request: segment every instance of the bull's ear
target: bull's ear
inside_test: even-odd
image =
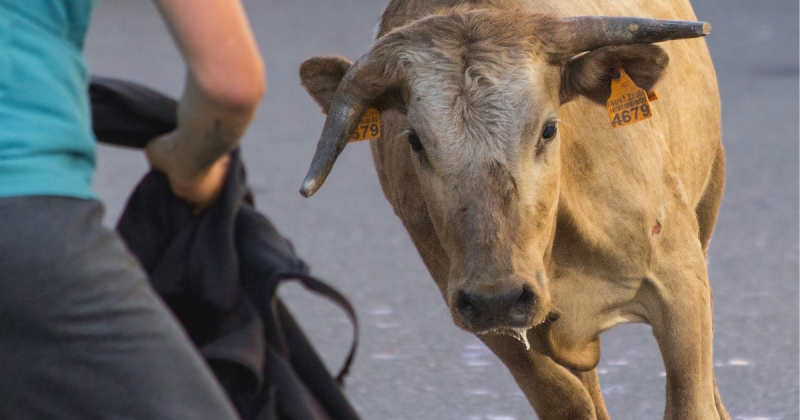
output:
[[[351,61],[344,57],[340,56],[321,56],[308,59],[301,64],[299,74],[300,72],[301,83],[315,101],[322,109],[326,113],[335,93],[336,89],[352,63]]]
[[[560,89],[560,100],[562,104],[567,103],[578,95],[582,95],[599,104],[605,105],[611,94],[611,79],[615,76],[617,68],[623,68],[638,87],[643,89],[649,93],[660,77],[667,66],[669,57],[663,49],[657,46],[649,44],[642,45],[612,46],[599,48],[569,60],[564,67]]]

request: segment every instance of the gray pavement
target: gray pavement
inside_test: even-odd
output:
[[[297,194],[325,118],[300,86],[296,70],[305,57],[340,53],[354,60],[369,48],[384,1],[245,0],[268,69],[269,87],[258,117],[245,141],[244,155],[258,204],[293,242],[315,272],[351,297],[363,325],[362,342],[346,389],[364,419],[509,420],[536,417],[503,365],[476,338],[453,327],[448,311],[403,228],[381,193],[366,143],[348,146],[323,188],[310,200]],[[734,420],[798,419],[798,73],[798,5],[796,1],[696,0],[694,4],[699,19],[712,22],[714,30],[707,40],[718,72],[723,102],[723,137],[728,159],[727,186],[721,214],[711,247],[709,267],[715,298],[715,368],[722,397]],[[101,0],[86,49],[93,73],[131,79],[177,96],[181,91],[184,68],[152,4],[144,0]],[[647,325],[620,326],[604,335],[600,380],[613,419],[645,420],[662,418],[665,380],[658,350]],[[332,305],[289,286],[282,292],[331,367],[337,369],[348,347],[351,332],[345,317]],[[136,152],[102,147],[95,187],[108,206],[107,223],[115,222],[128,194],[147,167],[142,156]]]

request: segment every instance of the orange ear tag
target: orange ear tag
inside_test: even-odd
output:
[[[358,127],[350,138],[349,142],[354,142],[366,140],[372,140],[380,138],[381,134],[381,128],[380,113],[378,109],[371,107],[366,112],[359,123]]]
[[[650,104],[650,100],[657,100],[658,98],[654,91],[649,97],[644,89],[639,88],[630,78],[624,70],[625,69],[619,68],[620,77],[611,81],[611,94],[606,106],[607,106],[608,115],[613,128],[617,128],[635,123],[652,117],[653,113]]]

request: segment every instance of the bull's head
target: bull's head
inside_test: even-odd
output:
[[[406,143],[436,235],[450,260],[445,296],[456,324],[470,332],[523,331],[554,317],[550,299],[546,263],[553,239],[560,186],[560,146],[557,115],[560,106],[581,94],[602,105],[609,98],[611,77],[622,66],[638,86],[649,91],[668,63],[666,52],[650,43],[705,35],[710,29],[709,24],[619,17],[584,17],[561,19],[546,16],[494,10],[457,10],[430,16],[394,30],[377,40],[372,49],[353,64],[341,57],[313,57],[300,67],[303,84],[328,115],[311,167],[300,192],[310,197],[322,184],[368,107],[377,103],[398,109],[407,121],[405,133],[380,140]]]

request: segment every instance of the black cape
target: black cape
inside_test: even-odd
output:
[[[148,273],[153,286],[175,314],[218,377],[244,419],[289,419],[294,420],[359,418],[338,387],[351,364],[357,342],[358,327],[352,307],[338,292],[310,276],[308,267],[296,255],[289,241],[278,232],[268,219],[255,210],[240,157],[237,151],[232,153],[229,172],[220,198],[200,215],[195,215],[187,204],[172,193],[164,174],[152,170],[143,178],[132,194],[118,223],[117,230]],[[90,87],[94,131],[100,142],[142,149],[151,138],[174,129],[177,105],[173,99],[139,85],[119,80],[93,77]],[[333,379],[293,318],[276,293],[279,283],[289,279],[299,281],[310,290],[328,297],[345,309],[355,326],[354,339],[344,369]]]

